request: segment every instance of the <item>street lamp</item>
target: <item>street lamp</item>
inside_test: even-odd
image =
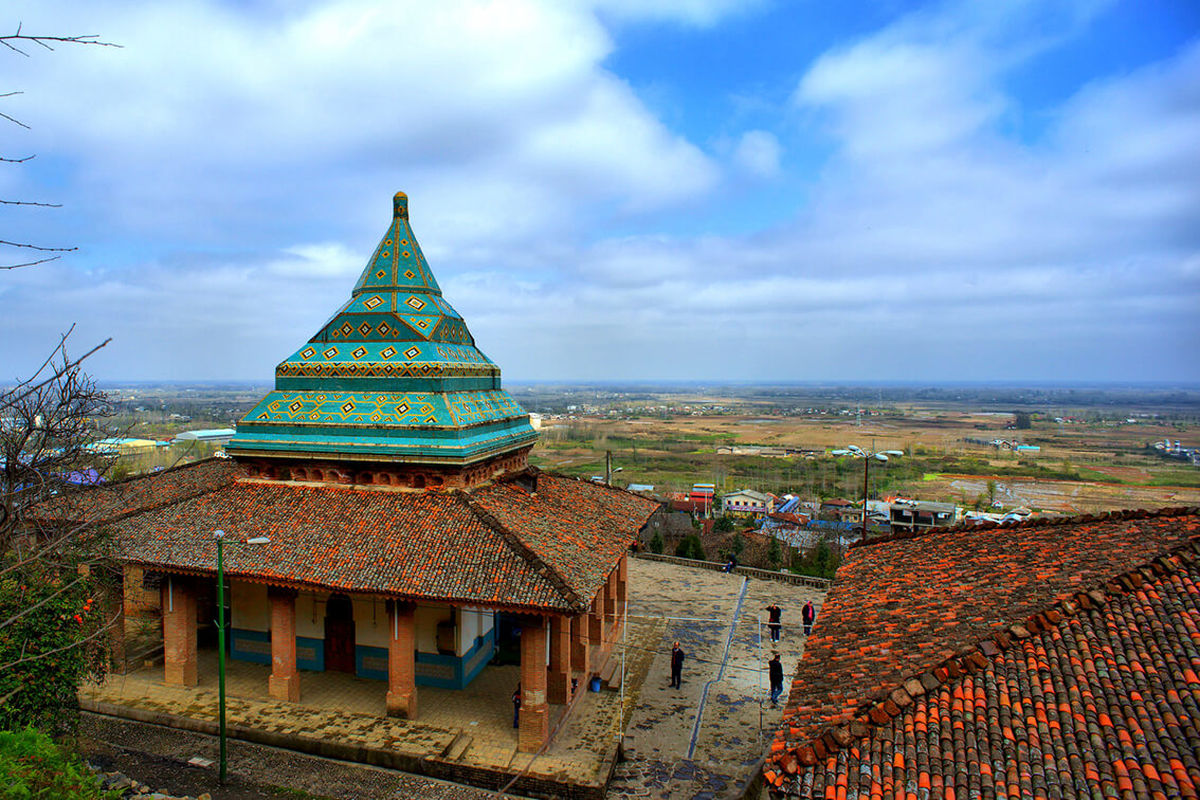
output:
[[[854,445],[848,445],[845,449],[833,450],[831,454],[839,456],[849,455],[856,458],[862,458],[864,465],[863,502],[862,517],[862,536],[864,541],[867,535],[867,507],[869,463],[873,460],[887,462],[890,456],[900,456],[904,455],[903,451],[895,450],[889,450],[874,452],[864,450]]]
[[[224,785],[227,775],[226,731],[225,634],[224,593],[223,547],[225,534],[222,530],[216,530],[213,535],[217,545],[217,617],[216,624],[218,636],[219,738],[219,782]],[[237,543],[243,544],[258,545],[269,543],[269,537],[254,537]]]

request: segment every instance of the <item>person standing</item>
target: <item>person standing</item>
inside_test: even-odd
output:
[[[808,600],[802,610],[802,617],[804,632],[806,636],[810,634],[812,626],[815,622],[816,612],[815,608],[811,600]]]
[[[675,641],[672,648],[671,655],[671,681],[670,686],[677,689],[681,688],[681,677],[682,667],[685,655],[678,641]]]
[[[519,728],[519,714],[522,702],[522,693],[520,681],[512,695],[512,700],[514,708],[513,727],[514,729]]]
[[[776,642],[780,641],[781,621],[781,608],[773,601],[766,609],[768,612],[768,625],[771,641]]]
[[[770,688],[771,692],[770,697],[771,707],[776,707],[783,688],[783,671],[779,651],[774,651],[772,659],[768,662]]]

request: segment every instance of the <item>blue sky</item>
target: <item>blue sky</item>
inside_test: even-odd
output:
[[[392,192],[409,192],[414,228],[449,301],[465,316],[480,347],[516,380],[745,380],[1198,381],[1200,365],[1200,6],[1181,0],[973,3],[581,0],[413,3],[374,1],[137,4],[17,2],[7,16],[29,33],[95,33],[123,48],[62,47],[53,52],[3,53],[0,110],[31,126],[0,125],[0,156],[38,158],[0,169],[0,198],[62,202],[62,210],[0,207],[0,239],[79,247],[54,264],[0,273],[0,381],[21,375],[74,322],[78,347],[112,336],[92,368],[101,379],[263,379],[328,317],[349,291],[388,222]],[[3,249],[0,264],[23,254]]]

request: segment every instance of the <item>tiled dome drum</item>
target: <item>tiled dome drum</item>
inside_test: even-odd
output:
[[[478,349],[462,317],[446,302],[410,228],[407,195],[396,193],[392,222],[344,306],[300,349],[275,368],[275,388],[244,417],[226,450],[260,477],[378,484],[417,488],[472,485],[500,473],[522,468],[536,437],[526,413],[501,386],[500,369]]]

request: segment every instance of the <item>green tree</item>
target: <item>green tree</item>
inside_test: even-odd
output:
[[[781,547],[778,538],[772,535],[769,539],[767,555],[767,562],[772,569],[778,569],[782,561],[782,556]]]
[[[687,558],[697,560],[706,560],[706,554],[699,537],[695,534],[691,534],[682,539],[676,549],[675,556],[683,558]]]
[[[665,546],[664,540],[660,530],[656,529],[649,543],[649,547],[650,551],[656,554],[662,554]]]
[[[997,489],[997,485],[995,480],[988,480],[986,486],[989,506],[994,505]]]
[[[715,520],[713,530],[719,533],[727,533],[732,532],[735,528],[733,521],[729,516],[721,516]]]

